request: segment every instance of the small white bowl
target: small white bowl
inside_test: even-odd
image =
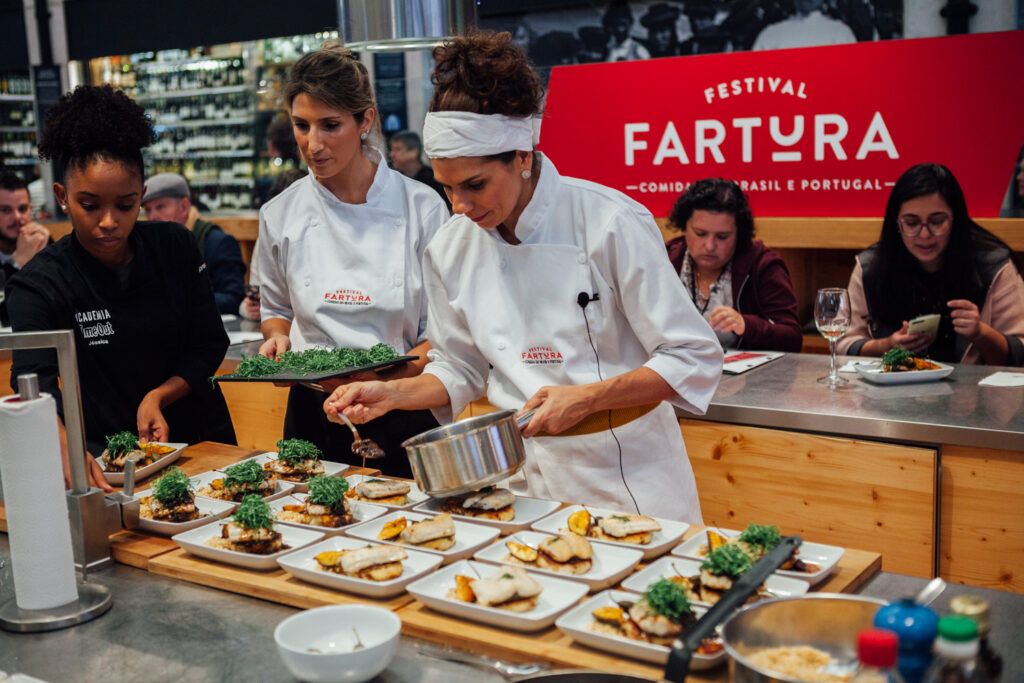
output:
[[[283,661],[291,673],[300,680],[318,683],[358,683],[372,679],[387,667],[397,651],[401,626],[401,620],[390,610],[368,605],[355,604],[351,605],[331,605],[304,611],[282,620],[275,629],[274,638]],[[364,649],[352,651],[356,641],[352,628],[356,628]]]

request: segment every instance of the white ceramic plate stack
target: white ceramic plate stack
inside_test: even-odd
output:
[[[678,576],[691,577],[699,575],[701,561],[671,556],[660,559],[624,580],[621,585],[621,589],[641,594],[646,591],[650,585],[661,579]],[[807,594],[810,585],[804,581],[772,574],[765,582],[765,588],[775,597],[793,597]],[[710,606],[707,602],[697,600],[691,603],[696,605]]]
[[[421,491],[414,481],[407,481],[410,486],[410,491],[407,495],[408,502],[403,505],[397,505],[382,503],[378,503],[371,500],[361,501],[357,502],[366,502],[378,505],[394,510],[410,508],[427,500],[428,496]],[[392,479],[388,477],[355,474],[345,477],[352,490],[358,484],[365,481],[371,480]]]
[[[882,371],[881,361],[875,364],[859,364],[854,367],[859,375],[866,381],[874,384],[885,385],[896,385],[935,381],[940,380],[952,374],[954,370],[953,366],[937,363],[940,367],[934,370],[922,370],[891,372]]]
[[[430,608],[449,615],[514,631],[529,632],[540,630],[552,625],[558,616],[570,608],[588,592],[585,584],[552,577],[532,572],[530,576],[543,587],[535,608],[528,612],[517,612],[465,602],[448,595],[455,587],[455,576],[459,574],[487,578],[499,575],[504,569],[493,565],[475,562],[461,561],[439,570],[410,584],[407,591]]]
[[[502,521],[457,514],[453,514],[453,518],[466,520],[475,523],[494,527],[499,529],[502,535],[507,535],[527,528],[532,524],[558,509],[560,502],[527,497],[516,496],[516,500],[513,506],[515,513],[514,519],[509,521]],[[435,515],[442,512],[441,506],[444,499],[431,498],[413,508],[414,511]]]
[[[616,545],[622,547],[638,549],[642,551],[644,560],[653,559],[669,551],[672,546],[678,543],[689,528],[689,524],[683,522],[654,518],[661,526],[661,530],[653,533],[650,543],[643,545],[632,543],[627,543],[604,539],[587,538],[592,542]],[[580,505],[575,505],[562,509],[532,525],[533,530],[556,534],[567,532],[569,515],[585,508]],[[594,517],[606,517],[625,514],[621,511],[616,511],[589,507],[585,507]]]
[[[591,592],[606,588],[617,583],[630,573],[642,559],[643,553],[638,549],[625,548],[618,545],[593,543],[592,567],[587,573],[576,575],[567,574],[537,567],[528,567],[522,564],[506,560],[509,554],[505,541],[514,541],[536,548],[543,539],[552,536],[552,534],[524,531],[502,539],[476,553],[473,559],[496,564],[504,564],[523,567],[531,571],[559,578],[585,583]]]
[[[192,486],[196,492],[196,499],[205,498],[211,500],[222,500],[215,498],[210,498],[197,492],[202,488],[210,484],[213,480],[226,477],[224,473],[217,471],[209,471],[190,477],[190,481]],[[281,480],[277,480],[275,485],[274,494],[264,497],[264,501],[268,501],[276,500],[290,494],[294,489],[294,484],[290,482],[285,482]],[[239,502],[229,501],[223,501],[229,503],[236,508]]]
[[[819,566],[818,572],[804,572],[792,570],[776,570],[776,574],[797,579],[808,582],[812,586],[816,585],[828,577],[832,572],[843,555],[845,550],[840,547],[803,541],[800,547],[798,557],[804,561]],[[708,541],[706,531],[697,534],[672,550],[672,555],[701,561],[705,558]],[[739,535],[739,531],[730,529],[712,528],[711,530],[731,538]]]
[[[438,567],[443,559],[438,555],[404,548],[408,558],[402,561],[403,573],[395,579],[379,582],[322,570],[314,557],[320,553],[328,551],[352,550],[366,547],[368,543],[359,539],[335,536],[293,552],[289,553],[278,559],[278,564],[289,573],[298,578],[312,583],[334,589],[374,598],[390,598],[403,592],[408,584]]]
[[[375,543],[388,543],[410,549],[441,555],[445,564],[469,557],[476,551],[495,540],[499,534],[498,530],[493,528],[457,520],[453,520],[455,531],[455,544],[447,550],[443,551],[387,541],[383,541],[378,538],[379,533],[387,523],[400,517],[405,517],[410,525],[415,522],[431,519],[436,516],[406,511],[396,511],[389,514],[346,529],[346,536],[363,539]]]
[[[323,460],[321,460],[324,470],[324,476],[338,476],[344,473],[350,466],[346,464]],[[277,459],[277,452],[268,452],[246,459],[256,461],[262,466]],[[308,483],[290,481],[294,486],[294,491],[304,492],[308,490]]]
[[[322,539],[324,534],[286,525],[274,524],[274,530],[282,533],[282,539],[286,548],[276,553],[264,555],[241,552],[213,547],[207,544],[208,540],[221,536],[222,524],[215,523],[205,525],[176,535],[172,538],[178,545],[190,553],[203,558],[254,570],[270,570],[278,567],[277,561],[281,556]]]
[[[636,601],[636,595],[620,591],[603,591],[566,613],[557,620],[556,625],[560,630],[581,644],[615,654],[634,658],[654,664],[664,665],[667,661],[670,651],[668,647],[644,642],[621,636],[598,632],[592,629],[593,617],[591,612],[601,607],[617,606],[622,601],[632,602]],[[691,658],[690,670],[702,670],[711,668],[722,662],[726,656],[725,649],[713,655],[696,654]],[[693,611],[698,618],[704,614],[706,609],[694,606]]]
[[[135,475],[135,481],[140,481],[169,465],[180,457],[182,451],[186,448],[188,444],[182,443],[154,442],[159,445],[172,447],[176,450],[158,458],[148,465],[136,468]],[[119,486],[123,485],[124,481],[123,471],[111,472],[106,471],[106,460],[102,456],[96,460],[101,468],[108,483]]]
[[[166,536],[171,536],[209,523],[215,520],[224,518],[236,507],[235,503],[195,496],[195,504],[201,516],[197,519],[185,522],[172,522],[149,519],[139,516],[139,528],[150,533]],[[153,495],[152,491],[149,489],[136,492],[134,496],[135,505],[141,505],[141,498]]]
[[[305,503],[307,493],[292,493],[286,496],[274,500],[269,503],[276,522],[283,524],[313,531],[317,531],[329,536],[342,534],[345,530],[353,526],[376,518],[388,513],[386,507],[351,500],[346,501],[356,520],[347,526],[334,528],[315,525],[308,525],[298,522],[277,519],[277,515],[283,510],[285,505],[296,505]]]

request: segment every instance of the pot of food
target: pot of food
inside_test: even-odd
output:
[[[729,655],[731,680],[741,683],[797,683],[804,681],[840,682],[851,678],[857,667],[857,639],[859,631],[872,627],[875,614],[887,602],[873,598],[841,594],[816,593],[792,598],[778,598],[756,603],[741,610],[728,620],[723,627],[723,643]]]
[[[464,420],[434,429],[404,441],[402,445],[406,450],[414,477],[421,490],[432,497],[447,497],[475,491],[497,483],[517,472],[525,462],[525,448],[521,431],[533,416],[534,411],[528,411],[517,417],[514,410],[504,410]]]

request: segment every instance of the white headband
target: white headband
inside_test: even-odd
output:
[[[512,117],[498,114],[486,115],[460,111],[428,112],[424,122],[423,133],[424,149],[429,158],[479,157],[519,150],[532,151],[539,140],[540,119],[533,117]]]

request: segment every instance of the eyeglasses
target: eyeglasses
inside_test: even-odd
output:
[[[930,216],[925,220],[918,216],[910,214],[900,217],[897,222],[901,231],[905,236],[912,237],[918,236],[926,225],[931,235],[936,236],[943,236],[949,232],[951,225],[951,216],[947,214],[937,214]]]

